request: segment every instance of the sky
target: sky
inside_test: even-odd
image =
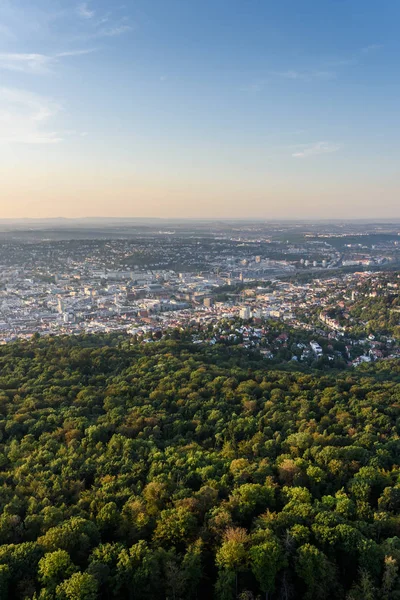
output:
[[[397,0],[165,0],[0,0],[0,218],[91,217],[252,218],[400,218],[400,38],[398,31],[400,4]]]

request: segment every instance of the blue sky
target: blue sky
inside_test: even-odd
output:
[[[400,217],[399,133],[400,43],[398,32],[400,5],[398,1],[344,0],[205,0],[201,1],[155,0],[74,2],[70,0],[2,0],[0,7],[0,167],[4,193],[0,205],[0,217],[33,216],[146,216],[229,217]]]

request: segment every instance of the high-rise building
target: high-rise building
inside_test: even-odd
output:
[[[250,319],[250,315],[251,315],[249,307],[242,307],[240,310],[239,315],[241,319],[246,320]]]

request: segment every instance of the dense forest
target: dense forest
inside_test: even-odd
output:
[[[81,600],[125,598],[131,600],[261,599],[395,600],[400,598],[400,466],[400,363],[386,361],[349,371],[311,372],[294,365],[269,367],[257,355],[232,347],[211,348],[176,340],[147,343],[132,342],[127,336],[110,335],[38,339],[0,347],[0,599]]]

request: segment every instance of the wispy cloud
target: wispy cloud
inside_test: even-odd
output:
[[[96,49],[94,48],[89,48],[91,49],[76,50],[66,51],[58,53],[54,56],[55,59],[59,58],[70,57],[75,57],[90,54],[96,51]]]
[[[95,11],[90,9],[88,4],[89,3],[86,2],[79,4],[77,8],[77,12],[79,16],[85,19],[92,19],[95,15]]]
[[[382,44],[373,43],[375,44],[370,44],[356,51],[352,55],[345,57],[339,58],[332,60],[326,62],[327,66],[332,67],[353,66],[358,64],[364,60],[366,56],[371,54],[383,48]]]
[[[292,157],[297,158],[306,158],[323,154],[332,153],[339,151],[342,145],[336,143],[325,141],[321,141],[310,144],[298,146],[296,151],[292,153]]]
[[[308,82],[314,80],[326,81],[336,78],[336,72],[325,70],[299,70],[289,69],[282,71],[272,71],[268,73],[268,77],[257,79],[241,87],[240,91],[252,94],[257,94],[262,91],[268,83],[277,78],[285,79],[295,81],[301,81]]]
[[[132,26],[128,24],[123,22],[123,23],[113,25],[111,24],[107,27],[102,26],[98,26],[90,32],[86,32],[79,36],[79,39],[88,41],[93,40],[104,38],[112,38],[120,36],[128,32],[134,30]],[[106,23],[107,21],[102,21],[100,22]]]
[[[240,90],[244,92],[252,94],[256,94],[262,91],[264,88],[267,82],[265,79],[259,79],[241,87]]]
[[[362,61],[367,55],[377,51],[383,47],[381,44],[371,44],[356,51],[350,56],[327,60],[329,59],[323,60],[320,63],[321,68],[313,69],[291,69],[271,72],[272,77],[273,76],[295,81],[301,81],[308,82],[316,80],[325,81],[336,79],[337,75],[336,69],[348,66],[356,65]]]
[[[132,30],[132,26],[129,23],[127,17],[123,17],[115,18],[112,12],[99,13],[92,9],[89,2],[83,2],[77,6],[76,12],[83,20],[88,22],[88,30],[80,36],[83,39],[91,39],[111,37],[116,37]]]
[[[48,72],[50,63],[52,62],[52,57],[36,53],[0,53],[0,69],[4,69],[12,71],[33,73],[42,74]]]
[[[368,54],[375,51],[380,49],[384,47],[383,46],[382,44],[371,44],[364,47],[360,50],[360,53],[364,54]]]
[[[124,24],[124,25],[115,26],[115,27],[106,28],[102,28],[97,31],[94,35],[93,37],[115,37],[130,31],[133,29],[132,26]]]
[[[62,136],[56,131],[50,129],[49,125],[51,121],[62,109],[60,105],[52,100],[24,90],[2,87],[0,90],[0,143],[39,144],[55,144],[62,141]]]
[[[319,80],[328,80],[336,78],[336,73],[332,71],[328,70],[287,70],[285,71],[272,72],[275,75],[281,77],[285,79],[306,81]]]
[[[35,74],[45,74],[50,72],[52,67],[60,58],[75,57],[91,53],[95,49],[87,49],[85,50],[75,50],[58,53],[54,55],[49,55],[37,53],[0,53],[0,69],[19,72]]]

